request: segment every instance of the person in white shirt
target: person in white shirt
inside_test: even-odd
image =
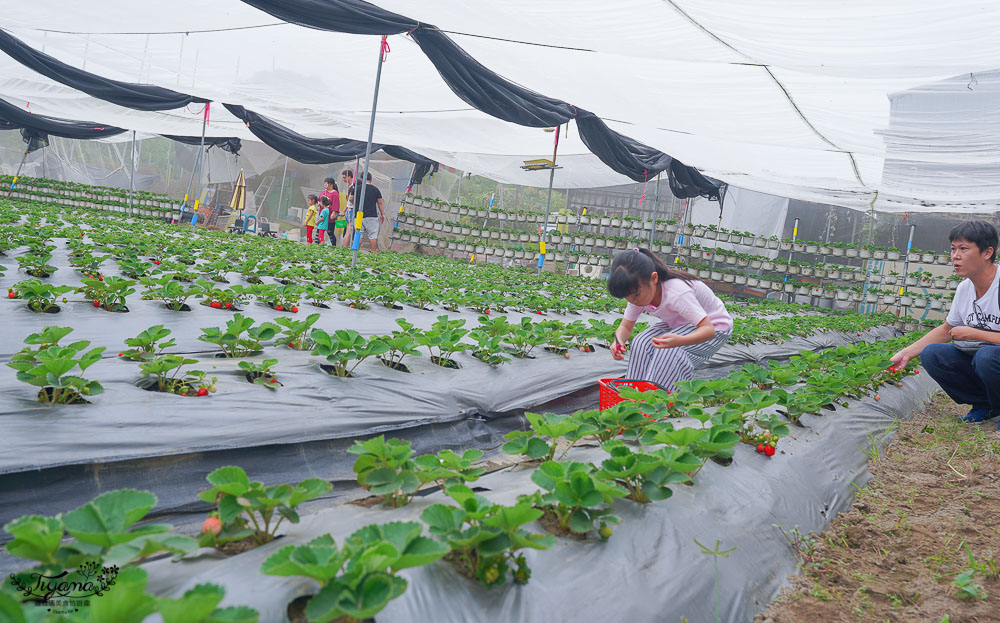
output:
[[[962,418],[967,422],[980,422],[1000,417],[1000,272],[996,264],[998,233],[992,224],[982,221],[970,221],[957,226],[950,232],[951,260],[957,275],[965,278],[956,289],[951,309],[945,321],[922,338],[894,355],[891,359],[895,368],[903,368],[912,357],[920,356],[923,367],[956,403],[972,405],[972,409]]]

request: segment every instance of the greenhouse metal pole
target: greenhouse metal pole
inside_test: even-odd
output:
[[[8,190],[7,195],[9,198],[12,193],[18,180],[19,175],[30,151],[26,148],[23,155],[22,159],[14,176],[12,180],[11,184]]]
[[[206,102],[203,120],[203,126],[199,148],[198,171],[198,182],[195,188],[196,192],[196,197],[193,209],[194,213],[192,217],[192,227],[197,223],[197,210],[199,205],[200,199],[204,158],[205,150],[205,137],[207,124],[210,112],[210,102]]]
[[[195,172],[199,169],[200,165],[202,149],[203,148],[208,116],[208,103],[206,103],[205,112],[203,119],[203,123],[201,143],[198,154],[198,158],[193,168],[188,187],[181,205],[179,214],[176,221],[172,220],[171,222],[178,222],[182,221],[184,212],[187,206],[187,202],[194,186]]]
[[[912,247],[913,237],[914,237],[915,225],[911,224],[906,249],[906,254],[904,262],[903,281],[898,292],[900,297],[904,296],[906,292],[906,280],[908,276],[908,268],[910,261],[910,251]],[[902,308],[902,305],[898,305],[899,308]],[[897,310],[897,318],[899,314]]]
[[[461,194],[462,180],[464,176],[464,172],[459,170],[459,178],[457,188],[457,192],[456,203],[461,204]]]
[[[132,216],[134,208],[133,200],[134,188],[135,151],[136,131],[132,130],[132,136],[130,158],[130,177],[129,200],[129,215]]]
[[[361,188],[359,197],[356,189],[355,204],[355,230],[352,243],[352,269],[356,266],[361,238],[361,233],[365,195],[370,159],[380,83],[381,73],[385,55],[388,51],[387,36],[383,34],[380,46],[370,120],[368,138],[366,148],[364,170],[361,179],[355,179],[355,190],[360,182],[364,182]]]
[[[537,275],[540,276],[543,268],[546,252],[546,245],[549,235],[548,226],[552,191],[554,180],[554,172],[556,168],[556,162],[560,130],[559,126],[555,127],[554,147],[548,190],[543,234],[540,240],[540,251],[539,255]]]
[[[280,212],[283,199],[284,186],[286,179],[288,162],[289,160],[288,156],[287,156],[284,164],[281,185],[279,188],[279,197],[277,207],[277,213],[280,217]],[[333,207],[331,205],[331,210]],[[277,220],[277,217],[274,219]]]
[[[652,224],[649,239],[649,245],[652,247],[655,233],[657,212],[659,196],[659,192],[660,174],[658,173],[657,175],[654,193],[654,201],[652,219]]]

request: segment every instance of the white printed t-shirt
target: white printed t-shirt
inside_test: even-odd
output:
[[[953,327],[964,326],[985,330],[1000,331],[1000,304],[998,304],[998,292],[1000,292],[1000,267],[995,273],[992,283],[986,293],[977,300],[975,286],[971,280],[966,278],[957,286],[952,305],[945,322]]]
[[[661,293],[661,301],[659,307],[647,306],[636,306],[629,303],[624,312],[624,319],[631,321],[637,320],[644,311],[664,321],[672,328],[687,324],[696,325],[707,316],[717,332],[732,332],[733,322],[723,303],[705,283],[698,281],[687,282],[682,279],[674,278],[660,283]]]

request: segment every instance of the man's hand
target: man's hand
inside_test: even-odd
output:
[[[895,370],[900,370],[904,369],[913,356],[905,347],[904,349],[898,352],[889,359],[892,361],[892,368]]]
[[[952,327],[949,334],[953,340],[972,340],[981,339],[980,331],[971,327],[965,326]]]
[[[385,218],[383,213],[380,213],[379,215],[380,223],[385,221]]]
[[[669,333],[662,336],[652,338],[653,346],[659,348],[671,348],[685,345],[683,341],[684,336]]]

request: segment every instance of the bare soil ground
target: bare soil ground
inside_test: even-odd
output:
[[[755,617],[755,623],[925,622],[938,623],[1000,622],[1000,437],[996,420],[977,425],[966,424],[957,419],[969,409],[940,394],[910,422],[901,422],[898,434],[886,451],[869,450],[872,479],[857,495],[850,511],[839,516],[822,535],[786,534],[800,559],[800,574],[790,577],[791,583],[765,611]]]

